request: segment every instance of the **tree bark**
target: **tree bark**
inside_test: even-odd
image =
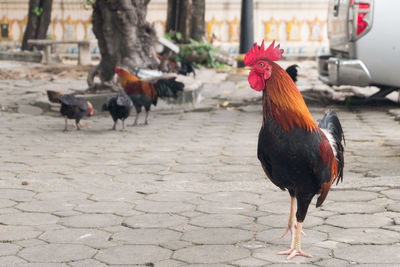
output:
[[[32,50],[34,46],[26,42],[30,39],[46,39],[46,35],[51,18],[52,0],[29,0],[28,23],[25,31],[22,43],[22,50]]]
[[[168,0],[168,8],[166,28],[166,32],[178,32],[182,34],[183,40],[184,42],[188,42],[190,38],[199,41],[201,41],[205,34],[205,0]]]
[[[168,0],[167,12],[166,31],[167,32],[174,31],[176,27],[177,11],[177,0]]]
[[[200,41],[205,37],[205,0],[194,0],[193,5],[193,10],[196,12],[193,12],[192,17],[191,34],[191,38],[195,40]]]
[[[191,36],[191,21],[193,10],[193,0],[178,0],[179,6],[177,20],[178,18],[177,27],[177,32],[180,32],[182,35],[182,37],[185,42],[189,41],[189,40]]]
[[[151,0],[116,0],[112,1],[106,0],[96,0],[93,9],[92,24],[93,22],[93,31],[98,41],[98,44],[101,55],[101,60],[98,66],[95,67],[95,73],[88,77],[88,83],[89,87],[93,87],[93,77],[97,74],[103,83],[111,82],[115,72],[116,65],[120,65],[135,73],[141,68],[154,68],[158,66],[159,62],[155,56],[155,52],[153,46],[156,41],[156,33],[153,25],[146,21],[147,5]]]

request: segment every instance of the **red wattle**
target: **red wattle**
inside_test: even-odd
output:
[[[258,74],[253,70],[254,71],[251,71],[248,77],[248,81],[251,87],[252,88],[257,91],[261,91],[265,89],[265,81],[262,76],[261,76]]]

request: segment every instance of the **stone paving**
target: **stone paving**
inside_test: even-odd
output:
[[[1,168],[0,173],[0,266],[48,267],[69,266],[152,266],[160,267],[189,266],[225,267],[230,266],[295,266],[302,264],[309,266],[398,266],[400,262],[400,124],[395,119],[398,109],[361,107],[357,108],[333,107],[338,113],[345,131],[346,145],[344,182],[332,188],[322,208],[315,208],[315,200],[310,208],[304,224],[306,235],[303,239],[303,249],[315,257],[310,258],[296,257],[290,261],[275,252],[289,248],[289,236],[279,239],[287,223],[289,208],[289,195],[266,180],[256,156],[257,137],[262,115],[260,103],[239,106],[223,105],[225,101],[238,102],[248,89],[242,79],[215,84],[206,84],[204,94],[206,98],[201,105],[209,109],[158,111],[151,113],[150,125],[129,128],[127,132],[111,131],[112,121],[108,116],[102,115],[83,120],[85,126],[82,131],[61,132],[64,126],[63,119],[57,116],[35,115],[2,111],[0,117]],[[0,95],[11,95],[10,90],[15,81],[0,81]],[[310,106],[311,112],[316,119],[321,118],[326,107]],[[53,82],[45,88],[58,87]],[[215,89],[217,97],[209,97]],[[250,98],[257,96],[249,91]]]

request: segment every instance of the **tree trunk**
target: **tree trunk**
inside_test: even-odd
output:
[[[177,20],[177,29],[176,31],[181,33],[182,37],[185,42],[188,42],[191,36],[191,22],[193,10],[193,0],[178,0],[179,6]]]
[[[146,21],[147,5],[151,0],[116,0],[112,1],[106,0],[97,0],[93,6],[93,14],[92,19],[93,27],[93,31],[98,41],[98,44],[101,55],[101,60],[98,66],[97,65],[88,79],[88,84],[91,89],[94,85],[93,79],[95,75],[99,75],[102,83],[110,83],[114,75],[116,65],[120,65],[135,73],[141,68],[153,68],[157,67],[159,63],[155,55],[153,46],[156,41],[156,33],[153,25]]]
[[[181,33],[184,42],[188,42],[190,38],[199,41],[204,37],[205,33],[205,0],[168,0],[168,10],[166,28],[166,32],[172,31]]]
[[[176,28],[175,24],[176,26],[177,10],[177,1],[179,0],[168,0],[167,12],[166,31],[167,32],[174,31]]]
[[[46,35],[51,18],[52,0],[30,0],[29,4],[28,23],[24,35],[22,45],[22,50],[32,50],[34,46],[26,42],[30,39],[46,39]]]
[[[192,15],[191,36],[191,38],[195,40],[200,41],[205,37],[205,0],[194,0],[193,5],[193,10],[195,10]]]

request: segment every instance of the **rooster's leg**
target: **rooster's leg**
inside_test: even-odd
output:
[[[76,120],[75,123],[77,130],[80,130],[81,129],[79,125],[80,125],[79,120]]]
[[[112,130],[116,130],[117,120],[116,121],[115,119],[114,124],[112,128]]]
[[[124,123],[125,119],[122,119],[122,131],[126,131]]]
[[[144,124],[147,125],[148,125],[148,121],[149,111],[146,110],[146,114]]]
[[[68,126],[67,128],[68,124],[68,119],[66,115],[65,117],[65,127],[63,131],[65,132],[68,131]]]
[[[312,198],[308,199],[297,199],[297,203],[298,209],[296,215],[297,223],[292,227],[295,228],[295,232],[294,239],[293,238],[293,232],[291,229],[292,233],[292,238],[291,247],[288,251],[284,251],[277,253],[283,255],[288,255],[287,260],[291,259],[295,256],[297,255],[307,257],[313,257],[309,254],[305,253],[301,250],[301,235],[304,234],[302,230],[303,226],[303,222]],[[292,199],[293,201],[293,196]]]
[[[141,113],[137,112],[136,115],[135,119],[132,125],[132,126],[136,126],[138,123],[139,114]]]
[[[311,258],[312,257],[310,254],[304,253],[301,249],[301,238],[303,222],[299,222],[297,225],[295,239],[294,249],[292,249],[292,250],[287,258],[288,260],[291,259],[297,255]]]
[[[289,219],[287,227],[285,231],[282,235],[281,238],[283,238],[290,230],[291,236],[291,244],[290,249],[291,251],[294,247],[295,233],[296,224],[297,222],[295,216],[295,203],[296,199],[291,193],[291,203],[290,210]],[[283,252],[279,252],[278,254],[285,254],[289,251],[281,251]]]

